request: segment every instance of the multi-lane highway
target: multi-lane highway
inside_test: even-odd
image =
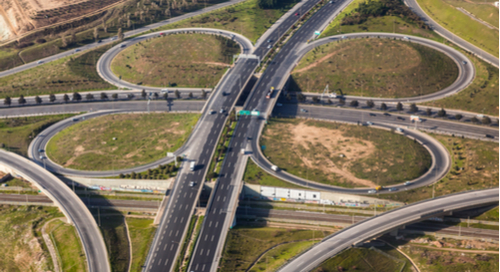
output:
[[[49,172],[25,158],[13,153],[4,151],[0,149],[0,165],[12,170],[17,174],[21,176],[35,185],[50,198],[51,198],[75,227],[82,242],[87,261],[89,271],[94,272],[102,272],[111,271],[108,254],[104,240],[99,228],[90,212],[79,198],[64,183]]]
[[[333,234],[282,266],[278,271],[287,272],[310,271],[329,258],[352,246],[372,238],[374,238],[406,225],[451,212],[468,209],[475,207],[493,204],[497,204],[499,200],[498,188],[479,191],[473,191],[451,195],[424,201],[402,207],[365,220]]]
[[[428,25],[429,25],[431,29],[447,39],[465,50],[473,53],[480,58],[484,60],[497,67],[499,67],[499,61],[498,57],[496,57],[475,46],[454,34],[449,31],[442,26],[437,23],[426,14],[421,8],[416,0],[405,0],[404,3]]]

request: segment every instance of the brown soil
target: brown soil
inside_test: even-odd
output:
[[[375,150],[374,144],[368,141],[351,138],[342,136],[340,131],[313,126],[306,125],[304,121],[297,125],[287,124],[289,132],[291,130],[293,144],[297,146],[301,145],[304,149],[309,150],[309,144],[316,145],[321,144],[334,156],[339,156],[344,155],[346,159],[345,163],[338,165],[334,164],[329,158],[322,158],[321,162],[312,160],[306,157],[301,158],[306,167],[320,170],[329,173],[333,173],[361,186],[372,187],[377,186],[372,181],[358,178],[348,171],[351,162],[370,156]],[[340,141],[346,144],[337,144]],[[327,164],[325,168],[325,163]]]

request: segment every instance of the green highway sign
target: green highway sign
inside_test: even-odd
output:
[[[259,116],[260,114],[260,112],[258,111],[251,111],[251,115],[254,116]]]
[[[314,34],[319,36],[321,33],[320,31],[315,31],[315,33]]]
[[[239,113],[239,115],[251,115],[251,112],[250,111],[240,110]]]

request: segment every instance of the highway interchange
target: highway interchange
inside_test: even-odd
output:
[[[327,186],[298,178],[284,172],[271,170],[271,164],[261,153],[258,140],[266,119],[270,115],[293,116],[365,124],[370,121],[378,128],[387,129],[402,127],[406,136],[414,137],[426,146],[433,157],[433,166],[425,175],[413,181],[411,186],[397,185],[399,189],[414,188],[431,184],[446,174],[450,166],[449,154],[439,143],[423,133],[407,128],[414,125],[380,113],[354,109],[344,109],[291,104],[275,107],[280,92],[297,61],[306,53],[315,47],[343,37],[328,37],[308,44],[314,31],[323,29],[350,1],[338,1],[325,5],[302,26],[279,51],[253,88],[243,107],[246,110],[258,110],[262,117],[240,116],[236,129],[209,204],[201,232],[188,271],[216,271],[229,224],[233,219],[240,187],[242,172],[249,156],[238,151],[247,148],[251,158],[260,166],[270,173],[290,182],[313,188],[348,193],[367,193],[367,189],[349,189]],[[208,101],[154,101],[147,103],[143,101],[95,102],[18,107],[0,110],[0,116],[32,115],[62,112],[76,112],[91,111],[84,117],[89,118],[110,114],[140,111],[186,111],[201,112],[201,117],[188,141],[175,154],[187,154],[187,159],[177,177],[145,264],[145,271],[171,271],[179,254],[180,248],[202,187],[209,164],[228,116],[258,64],[257,60],[240,58],[211,93]],[[48,160],[40,160],[39,149],[43,149],[51,136],[83,118],[78,116],[76,121],[71,118],[55,124],[37,136],[30,146],[29,155],[32,160],[57,174],[100,177],[145,170],[172,161],[172,157],[131,169],[119,169],[115,171],[99,172],[78,171],[64,168]],[[457,93],[468,85],[474,77],[474,66],[460,63],[467,59],[464,55],[446,46],[416,37],[410,37],[411,42],[418,42],[444,52],[454,59],[460,69],[459,77],[453,85],[437,93],[420,97],[396,100],[380,99],[389,102],[416,102],[427,101]],[[429,119],[418,124],[419,128],[469,136],[492,135],[498,140],[498,129],[440,120]],[[330,252],[332,245],[327,240],[285,266],[283,271],[292,271],[303,264],[298,262],[305,259],[307,264],[316,257],[308,256],[313,252],[323,252],[328,245],[329,256],[371,236],[361,238],[352,234],[349,227],[347,241]],[[122,48],[119,43],[99,59],[98,72],[108,81],[116,86],[153,91],[160,89],[140,86],[121,81],[110,72],[110,61]],[[255,49],[243,36],[223,31],[206,29],[191,29],[235,38],[241,46],[244,54],[253,54],[262,60],[269,51],[268,44],[261,41]],[[278,27],[270,29],[264,36],[273,44],[299,19],[294,13],[295,7],[281,19]],[[106,254],[97,256],[86,248],[86,253],[90,271],[109,271],[109,262],[101,260]],[[498,190],[470,193],[470,204],[498,202]],[[401,216],[389,227],[396,228],[417,220],[414,216],[422,214],[423,209],[408,214],[415,206],[409,205],[398,210],[407,216]],[[400,35],[381,33],[346,34],[346,39],[367,36],[395,37],[408,40]],[[465,207],[445,198],[425,202],[426,209],[437,201],[450,205],[450,209],[461,209]],[[79,230],[85,248],[103,242],[97,234],[93,245]],[[303,0],[301,10],[305,11],[314,6],[319,0]],[[128,45],[160,34],[156,32],[124,42]],[[41,169],[36,173],[32,173],[34,182],[39,182],[48,172]],[[12,74],[32,66],[22,66],[16,69],[0,72],[0,76]],[[77,200],[60,198],[55,201],[64,207]],[[264,99],[271,86],[277,88],[272,100]],[[371,231],[373,237],[388,231],[387,227]],[[224,114],[208,114],[211,108],[224,109]],[[196,161],[196,171],[190,171],[186,165],[191,161]],[[60,190],[55,182],[52,188],[47,188],[49,195]],[[78,230],[87,224],[81,222],[74,222]],[[384,216],[374,218],[378,222],[388,222]],[[31,166],[16,165],[24,172]],[[79,211],[67,211],[71,219]],[[59,54],[45,61],[53,60],[64,56]],[[195,182],[195,187],[188,186],[188,182]],[[230,94],[223,96],[221,89]],[[354,226],[367,227],[362,223]],[[99,231],[92,219],[93,227]],[[298,109],[306,108],[306,113]],[[14,162],[3,161],[7,165]],[[391,220],[397,212],[392,212]],[[305,271],[312,266],[304,266]],[[485,198],[479,199],[478,194]]]

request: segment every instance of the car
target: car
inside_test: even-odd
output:
[[[270,43],[273,41],[270,39],[268,39],[267,42]]]
[[[44,149],[38,149],[39,154],[40,153],[44,152]]]
[[[214,114],[217,112],[213,109],[210,109],[209,114]]]
[[[400,189],[394,187],[389,189],[390,192],[397,191]]]
[[[490,138],[494,139],[495,137],[493,135],[487,134],[485,136],[486,138]]]
[[[189,184],[190,187],[194,187],[195,184],[192,180]]]
[[[367,125],[373,125],[373,123],[369,121],[368,120]]]
[[[344,35],[340,37],[343,39],[345,39],[347,37]]]
[[[385,116],[391,116],[391,114],[387,113],[382,114]]]
[[[73,118],[72,121],[75,122],[79,121],[79,119],[77,118]]]
[[[333,4],[333,1],[329,1],[330,4]]]
[[[462,61],[462,62],[465,66],[467,63],[466,61]]]
[[[370,113],[369,116],[376,116],[376,114],[372,113]]]
[[[259,111],[257,110],[259,109],[255,108],[251,111]]]
[[[407,181],[403,184],[406,186],[410,185],[412,183],[409,181]]]
[[[222,107],[219,112],[222,114],[224,113],[224,109]]]
[[[40,157],[40,160],[42,160],[46,158],[42,155],[40,155],[39,159]]]
[[[281,107],[283,105],[280,103],[276,103],[276,106]]]
[[[402,120],[403,120],[404,122],[405,118],[398,116],[397,119]]]
[[[301,112],[309,112],[305,109],[300,109]]]
[[[400,128],[396,128],[396,131],[402,133],[404,132],[404,130]]]
[[[252,140],[252,137],[251,136],[247,136],[247,140]]]
[[[406,36],[402,37],[406,40],[410,40],[410,38]]]
[[[102,41],[103,40],[98,40],[97,43],[101,43]]]
[[[110,39],[113,41],[117,39],[117,36],[115,36]]]
[[[162,36],[166,34],[162,32],[161,34],[160,32],[160,36]]]
[[[122,48],[126,47],[126,44],[123,44],[119,46]]]
[[[74,52],[77,53],[75,52],[80,52],[82,50],[78,48],[77,50],[76,48]]]
[[[270,49],[272,48],[272,45],[268,45],[267,48]]]
[[[44,61],[41,60],[37,61],[37,64],[42,64],[43,62]]]
[[[169,92],[169,89],[161,89],[161,93],[164,94]]]
[[[369,194],[373,194],[377,192],[376,190],[369,190],[368,192]]]
[[[296,14],[295,12],[295,16],[299,16],[300,15],[298,11]]]

